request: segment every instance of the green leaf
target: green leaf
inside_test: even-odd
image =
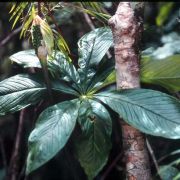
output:
[[[23,27],[20,34],[20,38],[24,35],[25,38],[26,33],[30,27],[31,24],[36,14],[34,5],[32,5],[31,9],[30,7],[26,16],[26,18],[25,16],[22,26],[23,24]]]
[[[97,98],[107,105],[116,112],[128,123],[134,127],[145,133],[157,136],[160,136],[173,139],[177,139],[180,138],[180,101],[171,96],[167,95],[167,94],[152,90],[144,89],[135,89],[131,90],[127,90],[107,92],[96,94],[96,98]]]
[[[107,85],[108,85],[110,78],[108,78],[113,70],[114,68],[114,61],[112,60],[106,59],[102,59],[104,60],[101,60],[94,75],[93,76],[90,80],[88,87],[88,90],[86,91],[90,91],[93,92],[98,90]]]
[[[170,91],[175,92],[180,91],[180,63],[179,58],[180,60],[180,55],[176,54],[178,55],[173,55],[160,60],[157,60],[149,56],[143,56],[141,59],[140,75],[141,81],[142,83],[146,83],[159,85],[169,90]],[[112,84],[116,82],[116,77],[115,70],[110,72],[112,73],[104,80],[102,84],[99,83],[95,89],[96,91],[106,86],[107,85]]]
[[[15,112],[20,110],[26,107],[34,104],[41,100],[45,95],[46,93],[46,87],[44,83],[43,82],[43,77],[42,77],[38,74],[37,76],[35,75],[19,74],[4,80],[0,82],[0,116],[4,115],[10,112]],[[78,96],[78,93],[71,86],[67,85],[64,81],[56,80],[51,80],[51,82],[52,90],[55,91],[73,95]]]
[[[78,108],[79,106],[77,100],[72,100],[74,101],[66,101],[47,108],[46,110],[41,113],[37,121],[35,129],[32,131],[29,137],[29,152],[27,160],[27,166],[26,173],[28,174],[34,170],[38,168],[54,157],[65,145],[70,137],[71,134],[75,126],[77,117],[78,115]]]
[[[80,97],[79,96],[79,93],[70,85],[65,82],[66,81],[60,80],[51,80],[51,86],[52,90],[59,92],[60,92],[73,95],[76,96]]]
[[[12,28],[12,30],[18,21],[23,12],[27,6],[28,4],[28,2],[24,2],[19,4],[17,5],[19,6],[16,6],[15,10],[14,10],[12,15],[11,15],[10,19],[11,21],[14,16],[15,18],[15,19],[13,23]]]
[[[110,29],[111,28],[104,27],[102,28],[98,28],[86,34],[80,39],[78,43],[79,51],[79,58],[78,63],[80,68],[78,70],[81,80],[83,89],[83,93],[86,93],[86,90],[88,85],[91,78],[95,73],[95,71],[93,68],[97,66],[105,54],[112,44],[113,42],[112,33]]]
[[[170,180],[171,178],[171,180],[177,176],[179,172],[180,171],[176,168],[172,166],[166,165],[162,165],[164,166],[160,166],[160,168],[159,172],[158,172],[160,176],[162,179],[163,180]]]
[[[102,28],[98,28],[86,34],[80,39],[78,43],[79,51],[79,55],[80,57],[78,61],[79,66],[83,69],[85,68],[89,68],[90,66],[97,65],[101,60],[105,54],[112,44],[113,43],[112,34],[110,28],[104,27]]]
[[[11,58],[9,59],[16,63],[20,65],[25,68],[33,67],[40,68],[41,68],[41,65],[38,58],[35,53],[35,50],[34,49],[30,49],[30,50],[21,51],[12,55],[8,58]]]
[[[172,179],[175,180],[179,180],[180,178],[180,172]]]
[[[98,102],[91,100],[84,100],[81,104],[79,111],[78,121],[80,124],[82,131],[82,135],[81,133],[77,139],[76,137],[76,150],[77,156],[81,165],[84,169],[86,174],[87,174],[89,180],[94,178],[102,169],[106,163],[108,159],[109,152],[111,148],[111,139],[112,125],[111,118],[108,112],[104,106]]]
[[[77,84],[80,83],[80,80],[78,72],[76,70],[75,66],[68,60],[66,55],[65,55],[59,51],[55,51],[53,55],[50,57],[49,58],[49,66],[50,70],[54,71],[55,72],[59,74],[57,75],[63,77],[64,80],[73,82]]]
[[[45,19],[43,20],[42,20],[40,24],[40,28],[44,42],[45,42],[45,45],[47,49],[49,55],[51,55],[53,51],[54,45],[54,39],[53,32],[51,28]]]
[[[174,55],[161,60],[150,59],[152,58],[142,60],[141,63],[141,81],[145,83],[148,83],[160,85],[166,88],[171,91],[178,92],[176,91],[180,91],[180,55]]]
[[[157,26],[162,26],[168,17],[173,7],[174,3],[175,2],[168,2],[167,4],[167,2],[163,4],[160,9],[159,12],[158,16],[156,18],[156,22]]]
[[[72,85],[76,90],[80,90],[81,89],[79,83],[80,85],[80,79],[79,75],[74,66],[67,58],[64,54],[59,51],[54,51],[52,55],[53,56],[48,56],[48,68],[51,72],[55,76],[60,79],[62,79],[68,82],[72,82],[75,84],[73,85]],[[32,67],[41,68],[41,65],[38,58],[35,53],[35,50],[31,50],[33,49],[29,50],[21,51],[17,53],[16,53],[11,56],[10,57],[11,60],[24,67],[25,68]]]
[[[17,75],[4,80],[0,82],[0,114],[1,116],[6,114],[10,112],[13,112],[18,111],[28,106],[36,103],[41,100],[44,95],[44,94],[46,91],[46,89],[43,83],[36,78],[33,78],[33,76],[26,75],[20,74],[21,75]]]

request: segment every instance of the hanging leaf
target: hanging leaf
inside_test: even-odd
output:
[[[28,174],[41,166],[51,159],[64,147],[68,140],[75,126],[76,121],[78,113],[78,105],[77,100],[73,100],[75,101],[66,101],[47,108],[46,110],[41,113],[37,121],[35,129],[32,131],[29,137],[29,152],[27,160],[27,166],[26,173]]]
[[[40,27],[44,42],[45,42],[45,46],[47,47],[48,53],[50,55],[51,55],[54,47],[54,40],[53,33],[50,27],[46,21],[44,20],[42,21],[41,22]]]
[[[168,17],[173,7],[174,3],[175,2],[168,2],[167,4],[167,2],[163,4],[160,9],[159,12],[158,16],[156,18],[156,22],[157,26],[162,26]]]
[[[13,29],[20,17],[27,6],[28,4],[28,2],[24,2],[20,3],[18,5],[18,3],[15,5],[13,5],[9,13],[13,13],[12,14],[10,18],[11,21],[15,16],[15,18],[12,26],[12,30]]]
[[[108,159],[108,155],[111,148],[111,139],[112,125],[111,118],[108,112],[103,105],[98,102],[90,100],[84,100],[81,104],[79,111],[78,121],[80,124],[82,130],[82,134],[76,139],[76,148],[77,156],[81,165],[84,169],[86,174],[87,174],[89,180],[92,180],[102,169],[106,163]]]
[[[24,21],[23,22],[23,27],[20,34],[20,38],[24,35],[25,38],[26,33],[30,28],[30,26],[36,14],[35,12],[35,8],[33,4],[31,9],[30,7],[29,10],[29,11],[26,16]]]
[[[125,90],[109,92],[100,93],[96,94],[96,98],[97,98],[107,105],[116,112],[128,123],[134,127],[145,133],[150,134],[156,136],[160,136],[173,139],[177,139],[180,138],[180,101],[171,96],[167,95],[167,94],[152,90],[144,89],[135,89],[131,90]]]

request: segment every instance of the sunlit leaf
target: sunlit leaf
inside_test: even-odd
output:
[[[75,126],[76,121],[78,114],[78,104],[76,100],[72,101],[67,101],[59,103],[50,107],[49,107],[41,113],[37,121],[35,129],[32,131],[29,137],[29,152],[27,160],[27,164],[26,173],[28,174],[38,168],[51,159],[64,147],[70,137],[71,134]]]
[[[145,133],[150,134],[156,136],[160,136],[173,139],[177,139],[180,138],[180,101],[173,97],[161,92],[147,89],[130,89],[132,90],[110,91],[104,92],[96,94],[96,97],[116,112],[128,123],[134,127]]]

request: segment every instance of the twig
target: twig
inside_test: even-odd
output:
[[[88,14],[83,12],[84,17],[87,23],[90,27],[93,31],[95,28],[94,24],[93,23]]]
[[[41,2],[39,0],[38,5],[38,14],[42,19],[43,15],[41,9]]]
[[[159,170],[159,166],[157,161],[153,150],[147,138],[146,137],[146,142],[148,150],[152,159],[156,169],[158,175]]]
[[[13,180],[17,180],[18,173],[19,169],[19,161],[20,155],[19,150],[20,152],[20,147],[22,136],[23,129],[24,125],[26,110],[27,109],[23,109],[22,111],[21,109],[19,120],[18,129],[17,131],[15,144],[13,153],[11,159],[10,163],[9,168],[8,178],[6,179]]]
[[[108,168],[102,176],[101,180],[105,180],[105,179],[112,170],[117,163],[121,157],[123,153],[119,153],[121,154],[118,154],[117,158],[116,156],[115,158],[112,162]]]
[[[4,46],[12,37],[20,32],[22,28],[22,26],[19,27],[13,31],[3,39],[0,43],[0,47]]]
[[[7,162],[5,150],[3,138],[0,136],[0,150],[2,158],[2,162],[6,173],[7,173],[7,168],[8,170],[7,166]]]
[[[48,4],[46,3],[44,3],[46,8],[47,8],[48,12],[48,14],[52,20],[54,24],[55,25],[58,32],[62,37],[62,33],[53,15],[50,9],[49,8]]]

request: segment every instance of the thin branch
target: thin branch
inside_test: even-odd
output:
[[[115,158],[105,172],[102,176],[101,180],[105,180],[108,175],[112,170],[122,156],[123,154],[124,153],[119,153],[121,154],[117,154],[119,155],[115,157]]]
[[[58,32],[62,37],[62,33],[53,15],[50,9],[49,8],[48,4],[46,3],[44,3],[46,8],[47,8],[48,12],[48,14],[52,20],[54,24],[55,25]]]
[[[8,178],[6,179],[13,180],[17,180],[18,173],[19,169],[19,164],[20,152],[20,148],[22,137],[23,133],[22,135],[24,124],[26,112],[26,109],[22,109],[24,110],[21,110],[19,120],[18,129],[17,131],[15,144],[13,153],[11,159],[9,167],[9,171]]]
[[[20,27],[19,27],[13,31],[3,39],[0,43],[0,47],[4,46],[10,39],[21,31],[22,27],[21,25]]]
[[[87,23],[92,30],[96,29],[95,28],[94,24],[93,23],[88,14],[83,12],[84,17]]]
[[[159,166],[157,161],[153,150],[147,138],[146,137],[146,142],[148,150],[152,159],[156,169],[158,175],[159,170]]]
[[[41,2],[39,0],[38,5],[38,14],[42,19],[43,15],[41,9]]]

